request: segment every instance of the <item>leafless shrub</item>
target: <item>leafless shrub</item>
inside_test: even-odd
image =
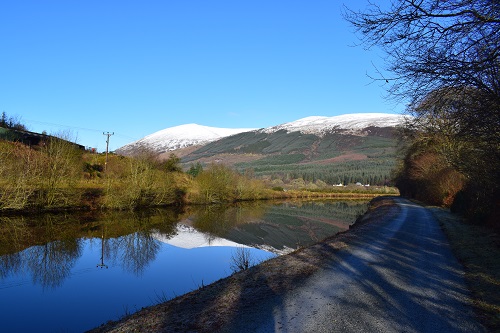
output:
[[[251,255],[250,249],[248,248],[241,247],[237,247],[231,258],[231,260],[230,267],[234,274],[235,273],[241,271],[246,270],[255,264],[255,262]]]

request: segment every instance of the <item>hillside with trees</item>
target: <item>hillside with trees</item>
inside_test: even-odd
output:
[[[241,133],[206,144],[195,150],[182,155],[181,162],[186,168],[197,164],[208,165],[215,163],[221,163],[233,167],[241,173],[245,173],[264,180],[278,186],[298,184],[302,186],[316,184],[328,186],[342,184],[346,185],[358,183],[383,186],[391,183],[391,173],[396,165],[398,140],[396,127],[370,127],[362,130],[362,135],[346,133],[339,131],[331,131],[322,135],[308,134],[297,131],[291,131],[281,130],[270,133],[260,131]]]

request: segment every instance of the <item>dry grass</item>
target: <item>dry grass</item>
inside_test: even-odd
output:
[[[431,208],[432,211],[439,220],[442,227],[449,240],[455,255],[463,265],[465,269],[465,275],[466,281],[473,295],[473,302],[477,312],[482,321],[491,331],[500,332],[500,239],[499,235],[486,228],[480,226],[467,224],[459,216],[449,213],[447,210],[438,208]]]

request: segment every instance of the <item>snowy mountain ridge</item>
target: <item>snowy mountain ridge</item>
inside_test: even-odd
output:
[[[358,113],[356,114],[348,114],[330,117],[320,116],[313,116],[304,118],[291,122],[259,130],[265,133],[273,133],[283,129],[289,132],[299,131],[305,134],[310,134],[323,135],[328,132],[339,130],[345,133],[354,134],[359,134],[362,129],[369,127],[395,127],[402,124],[405,120],[405,116],[395,114],[377,113]]]
[[[176,227],[176,235],[167,237],[160,233],[155,233],[151,236],[159,241],[179,248],[190,249],[206,247],[250,247],[245,245],[236,243],[232,241],[222,238],[211,236],[198,231],[194,228],[183,224],[178,224]]]
[[[131,154],[143,148],[157,152],[171,151],[192,146],[206,144],[226,137],[245,132],[250,132],[273,133],[282,130],[289,132],[294,132],[299,131],[305,134],[314,134],[320,136],[332,132],[339,132],[347,134],[359,135],[363,135],[363,129],[370,127],[395,127],[404,123],[405,116],[396,114],[378,113],[357,113],[329,117],[325,116],[312,116],[271,127],[259,129],[249,128],[219,128],[199,125],[197,124],[188,124],[167,128],[149,135],[137,141],[128,144],[118,149],[117,153],[126,155]]]
[[[176,233],[172,236],[166,236],[158,232],[153,233],[152,237],[158,241],[178,248],[189,249],[187,250],[209,247],[222,247],[245,248],[256,248],[279,255],[290,253],[294,250],[285,246],[280,250],[268,245],[257,245],[251,246],[234,242],[228,239],[218,237],[201,232],[191,226],[180,223],[176,225]]]
[[[149,135],[141,139],[119,148],[116,152],[120,154],[128,154],[138,149],[145,148],[157,152],[166,151],[170,151],[196,145],[200,145],[214,141],[221,138],[244,132],[255,130],[254,128],[219,128],[206,126],[195,124],[186,124],[164,129]]]

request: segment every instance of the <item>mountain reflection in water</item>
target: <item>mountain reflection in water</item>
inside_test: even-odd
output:
[[[326,201],[289,201],[280,203],[262,202],[227,205],[189,207],[184,210],[160,209],[137,212],[111,212],[68,214],[48,214],[35,217],[0,216],[0,296],[3,300],[0,310],[3,315],[2,331],[82,331],[159,301],[179,295],[229,275],[231,256],[238,245],[248,247],[256,260],[265,260],[273,255],[286,253],[300,247],[309,245],[345,229],[366,209],[366,202]]]

